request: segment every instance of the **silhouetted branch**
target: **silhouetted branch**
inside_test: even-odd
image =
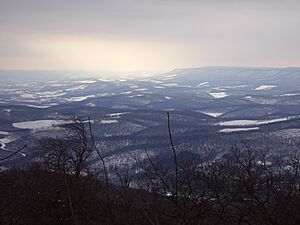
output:
[[[172,137],[170,121],[170,117],[169,112],[167,112],[168,126],[168,130],[170,142],[172,149],[174,159],[175,173],[175,196],[178,202],[178,164],[176,151],[173,141]]]
[[[88,124],[91,138],[92,144],[98,155],[102,164],[103,168],[104,175],[106,188],[107,195],[106,196],[109,204],[109,208],[110,218],[112,225],[115,224],[114,219],[114,215],[112,202],[110,190],[109,181],[106,165],[103,157],[95,143],[94,136],[92,130],[90,117],[88,117]]]

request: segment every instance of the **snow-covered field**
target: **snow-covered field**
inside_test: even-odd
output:
[[[254,126],[268,124],[272,123],[281,122],[287,121],[291,119],[297,118],[299,116],[290,116],[292,117],[287,117],[274,119],[264,120],[238,120],[224,121],[217,123],[217,125],[224,126]]]
[[[42,92],[38,92],[36,93],[39,97],[44,98],[49,98],[60,97],[66,95],[66,93],[61,91],[46,91]]]
[[[284,97],[293,96],[299,96],[300,94],[300,93],[287,93],[285,94],[279,95]]]
[[[69,99],[68,100],[73,102],[77,102],[86,100],[86,99],[95,97],[95,95],[86,95],[88,96],[84,96],[72,97]]]
[[[116,112],[118,113],[113,113],[107,114],[107,116],[115,118],[120,118],[121,115],[124,115],[130,113],[128,112]]]
[[[11,151],[7,149],[6,150],[6,145],[13,142],[19,138],[17,135],[12,134],[8,132],[2,131],[0,131],[1,136],[2,135],[5,135],[5,137],[1,138],[0,141],[0,150],[5,151]],[[25,154],[21,153],[21,155],[25,156]]]
[[[67,91],[73,91],[86,89],[88,86],[86,85],[79,85],[81,86],[77,86],[65,89]]]
[[[59,125],[69,122],[65,120],[36,120],[34,121],[29,121],[19,122],[13,123],[13,127],[21,129],[32,129],[34,130],[46,128],[50,128],[50,127]]]
[[[161,86],[170,87],[177,87],[178,85],[178,83],[164,83],[160,85],[163,85]]]
[[[98,82],[95,80],[81,80],[79,81],[73,81],[76,83],[91,84]]]
[[[103,124],[107,124],[118,123],[118,120],[112,120],[114,119],[110,120],[106,119],[108,120],[101,120],[100,123]]]
[[[49,105],[51,104],[47,105],[39,105],[25,104],[19,104],[22,105],[33,108],[38,108],[42,109],[49,108],[54,105],[54,104],[53,104]],[[55,104],[55,105],[59,105],[57,104]]]
[[[0,139],[0,143],[1,147],[0,148],[3,150],[5,150],[6,145],[16,140],[18,138],[14,136],[7,136],[7,137]]]
[[[212,112],[198,111],[201,113],[214,117],[218,117],[222,115],[223,115],[223,113],[217,112]]]
[[[254,89],[257,91],[267,91],[272,89],[278,86],[272,85],[261,85],[258,87]]]
[[[242,88],[248,87],[251,85],[237,85],[233,86],[222,86],[221,88],[229,89],[233,89]]]
[[[253,127],[249,128],[230,128],[222,129],[218,132],[225,133],[237,132],[244,131],[248,131],[259,130],[259,127]]]
[[[219,99],[219,98],[223,98],[228,96],[230,95],[225,92],[210,92],[209,94],[213,97]]]
[[[125,91],[127,92],[123,92],[119,93],[123,95],[124,93],[126,95],[127,94],[131,94],[133,92],[131,91]]]
[[[24,93],[20,94],[20,97],[28,99],[32,99],[39,98],[35,95],[30,93]]]

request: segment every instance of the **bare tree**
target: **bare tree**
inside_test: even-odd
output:
[[[63,134],[55,137],[45,137],[38,140],[38,146],[42,151],[44,159],[45,164],[48,169],[58,172],[73,174],[80,176],[83,172],[87,172],[88,166],[87,162],[89,158],[94,150],[94,145],[92,140],[90,131],[86,122],[74,116],[72,123],[68,123],[63,126],[64,132]]]

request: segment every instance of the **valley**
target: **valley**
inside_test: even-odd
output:
[[[28,147],[8,160],[1,162],[2,169],[38,160],[40,153],[34,141],[41,137],[60,135],[62,125],[69,122],[75,116],[87,121],[90,116],[94,136],[98,147],[103,152],[107,165],[134,168],[144,159],[146,149],[153,155],[168,161],[170,149],[170,142],[168,136],[167,117],[166,112],[170,112],[171,127],[175,145],[182,159],[200,159],[202,163],[208,163],[222,158],[234,146],[242,147],[246,145],[258,151],[263,151],[267,149],[274,155],[279,155],[283,158],[295,153],[299,147],[300,127],[300,68],[250,68],[228,67],[207,67],[191,69],[178,69],[168,73],[150,76],[140,79],[126,78],[114,79],[100,78],[94,74],[87,74],[83,77],[75,76],[70,78],[68,74],[56,72],[49,72],[47,79],[40,79],[37,71],[31,76],[21,71],[0,71],[0,159],[20,148],[26,144]],[[99,163],[95,155],[90,162],[95,166]]]

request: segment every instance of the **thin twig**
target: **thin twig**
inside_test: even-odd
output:
[[[108,175],[105,162],[103,157],[95,143],[93,134],[92,130],[90,117],[88,117],[88,124],[91,138],[92,144],[98,155],[102,164],[105,178],[105,182],[107,194],[107,199],[109,204],[109,208],[111,223],[114,224],[114,219],[111,196],[110,190],[109,183]]]

